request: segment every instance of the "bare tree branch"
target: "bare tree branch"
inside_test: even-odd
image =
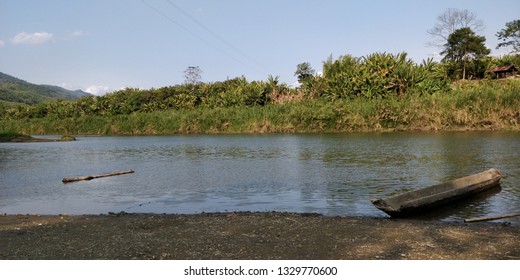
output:
[[[433,39],[426,44],[430,46],[442,48],[448,39],[450,34],[451,34],[458,29],[468,27],[477,33],[482,32],[485,26],[482,20],[478,19],[476,15],[472,12],[467,9],[463,10],[449,8],[442,14],[437,17],[437,22],[433,28],[427,31],[427,32]]]
[[[191,85],[196,85],[200,83],[202,78],[201,73],[202,75],[202,71],[199,66],[190,66],[184,71],[185,77],[185,83]]]

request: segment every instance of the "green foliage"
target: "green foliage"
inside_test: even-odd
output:
[[[127,88],[101,96],[84,97],[78,100],[65,100],[29,105],[11,102],[0,102],[0,127],[4,130],[35,134],[45,133],[64,134],[153,134],[239,132],[303,132],[402,129],[442,129],[462,126],[477,126],[492,122],[504,127],[518,128],[520,123],[520,84],[516,81],[455,82],[452,87],[448,78],[460,74],[460,64],[453,59],[438,63],[430,59],[416,64],[405,54],[374,53],[360,58],[346,55],[334,60],[331,56],[323,64],[323,76],[316,75],[302,64],[298,65],[303,83],[301,87],[293,89],[280,82],[278,76],[269,76],[266,81],[248,81],[243,76],[214,83],[192,83],[152,89]],[[511,55],[498,58],[486,57],[465,62],[465,69],[470,76],[481,78],[490,66],[517,65],[520,55]]]
[[[431,94],[438,91],[447,90],[447,82],[439,65],[431,60],[423,61],[420,65],[416,65],[412,60],[407,59],[407,53],[401,53],[396,55],[385,53],[376,53],[360,58],[356,58],[349,55],[343,56],[334,61],[331,56],[323,65],[323,77],[328,85],[322,95],[330,99],[347,98],[361,96],[369,98],[393,96],[397,95],[402,96],[410,92],[426,93]]]
[[[290,90],[286,85],[271,82],[257,81],[248,82],[243,76],[235,79],[212,83],[187,84],[146,90],[134,88],[128,88],[113,92],[103,96],[84,97],[76,101],[59,101],[51,103],[44,103],[31,106],[19,106],[9,107],[5,106],[3,111],[0,111],[0,116],[11,118],[41,118],[47,116],[59,118],[74,118],[92,115],[105,116],[126,115],[136,112],[148,112],[168,110],[192,109],[198,107],[213,108],[247,106],[245,107],[264,106],[271,102],[272,93],[285,93]]]
[[[341,56],[336,60],[333,60],[331,55],[323,64],[323,78],[326,82],[327,87],[324,90],[323,95],[328,98],[332,99],[345,98],[359,94],[359,85],[363,77],[359,76],[360,71],[359,70],[361,63],[361,59],[353,57],[349,55]]]
[[[348,55],[333,61],[331,56],[323,65],[323,77],[313,75],[314,71],[307,63],[300,64],[298,74],[304,83],[299,89],[291,89],[285,84],[279,82],[278,77],[271,76],[265,81],[247,81],[243,76],[221,82],[186,84],[147,90],[134,88],[127,88],[101,96],[84,97],[75,101],[60,101],[29,106],[10,106],[0,110],[0,116],[13,119],[28,118],[42,118],[47,116],[58,119],[67,118],[78,118],[86,116],[113,116],[169,110],[188,110],[198,108],[221,108],[266,106],[273,103],[277,104],[305,98],[319,98],[336,99],[360,97],[375,98],[394,96],[403,96],[411,93],[428,94],[449,90],[445,75],[445,69],[431,60],[425,61],[418,65],[408,58],[405,52],[397,55],[383,53],[375,53],[358,59]]]
[[[7,131],[16,131],[27,134],[116,134],[123,135],[146,134],[207,133],[268,133],[291,132],[332,132],[355,131],[432,130],[504,129],[520,130],[520,80],[484,80],[482,81],[462,81],[454,84],[451,92],[441,92],[425,95],[411,93],[404,96],[395,95],[384,98],[361,98],[329,100],[324,98],[307,99],[297,102],[259,106],[204,107],[198,106],[192,109],[185,109],[143,112],[136,112],[126,115],[105,116],[87,115],[74,118],[57,118],[51,115],[41,118],[19,119],[0,119],[0,127]]]
[[[484,73],[485,71],[481,71],[482,67],[480,60],[489,54],[490,50],[484,45],[485,41],[485,37],[476,35],[469,27],[458,29],[449,35],[447,42],[444,46],[446,48],[440,53],[445,56],[442,61],[452,63],[449,65],[457,67],[453,72],[456,73],[458,69],[462,70],[462,79],[465,79],[468,68],[470,73],[472,68],[474,76],[483,76],[478,73]]]
[[[440,53],[445,56],[443,60],[446,61],[451,61],[460,62],[464,60],[470,60],[476,58],[480,58],[490,53],[489,49],[485,47],[485,37],[476,35],[470,28],[462,28],[458,29],[450,35],[445,45],[445,49]]]
[[[520,20],[515,20],[506,23],[506,28],[503,29],[496,34],[497,38],[503,42],[498,44],[497,49],[503,47],[507,47],[512,46],[512,52],[516,53],[520,52]]]
[[[308,81],[312,79],[313,79],[314,75],[315,75],[315,71],[311,66],[309,62],[304,62],[297,65],[297,68],[294,74],[298,79],[299,83],[304,84]]]
[[[514,65],[518,67],[520,67],[520,54],[515,54],[513,55],[505,55],[497,59],[496,60],[496,64],[499,66],[505,66]]]

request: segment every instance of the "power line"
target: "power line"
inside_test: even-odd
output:
[[[172,1],[168,0],[166,1],[173,7],[190,19],[194,22],[200,27],[212,35],[217,39],[241,55],[246,58],[251,62],[263,69],[269,71],[269,70],[253,58],[230,43],[222,37],[195,18],[175,4]]]
[[[253,67],[247,64],[235,57],[231,55],[222,49],[200,36],[193,32],[192,31],[169,16],[148,3],[144,0],[141,0],[141,2],[154,11],[159,14],[170,22],[201,41],[218,51],[224,55],[245,66],[247,66],[254,69]]]

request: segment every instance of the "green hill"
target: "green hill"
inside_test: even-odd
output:
[[[29,105],[53,101],[61,99],[62,100],[73,100],[78,99],[84,96],[89,96],[92,95],[80,90],[72,91],[57,86],[47,85],[36,85],[6,74],[0,72],[0,103],[7,104],[20,103]]]

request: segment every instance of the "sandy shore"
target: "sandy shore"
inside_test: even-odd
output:
[[[445,223],[415,220],[400,220],[380,218],[340,217],[326,217],[314,214],[266,213],[251,213],[247,212],[187,215],[119,214],[88,216],[0,215],[0,259],[189,259],[229,259],[233,260],[272,259],[389,259],[393,260],[406,259],[424,260],[429,259],[520,259],[520,228],[517,224],[484,222],[472,224],[456,223]]]

